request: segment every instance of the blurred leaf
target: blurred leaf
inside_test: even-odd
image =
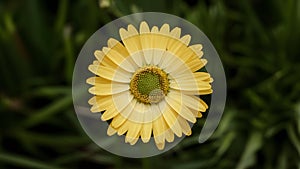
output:
[[[29,168],[34,169],[63,169],[57,166],[50,165],[48,161],[47,163],[42,162],[29,158],[21,156],[14,154],[12,154],[0,153],[0,161],[11,164],[12,166],[16,166]]]
[[[283,150],[283,151],[279,153],[278,160],[278,164],[277,169],[286,169],[287,167],[287,165],[288,161],[286,153],[286,149]]]
[[[173,165],[172,169],[195,169],[202,168],[206,168],[211,165],[211,162],[209,161],[195,161],[191,162],[187,162],[183,164],[179,164]]]
[[[65,25],[68,10],[68,6],[69,6],[68,0],[63,0],[59,1],[59,7],[57,15],[56,24],[55,23],[55,28],[57,32],[61,32],[63,29],[64,23]]]
[[[218,156],[222,156],[227,150],[228,152],[228,148],[232,145],[232,143],[235,137],[236,136],[234,132],[230,132],[230,133],[226,135],[226,136],[222,138],[222,141],[220,147],[218,149],[217,154]]]
[[[17,133],[13,133],[18,137],[22,138],[23,140],[30,141],[31,144],[35,144],[53,146],[53,147],[62,146],[66,146],[66,145],[70,146],[77,145],[81,145],[82,143],[86,143],[87,139],[86,137],[81,137],[69,135],[59,135],[57,134],[53,135],[36,133],[23,131],[18,131]]]
[[[50,97],[55,96],[66,95],[71,93],[71,91],[70,87],[60,86],[54,86],[56,87],[50,86],[42,86],[44,87],[40,87],[33,90],[28,93],[29,94],[35,96],[39,96]]]
[[[298,133],[298,136],[295,130],[295,127],[290,124],[290,125],[287,126],[287,130],[290,140],[291,138],[292,143],[295,147],[298,152],[298,156],[300,159],[300,133]]]
[[[251,166],[255,163],[256,159],[255,158],[255,154],[260,147],[261,147],[263,142],[263,138],[261,134],[262,133],[256,132],[255,131],[250,135],[244,151],[239,162],[237,166],[237,169],[245,169]]]
[[[53,103],[40,110],[39,110],[32,115],[32,116],[25,120],[26,121],[22,124],[26,127],[30,127],[38,124],[41,123],[46,120],[50,117],[57,113],[61,112],[72,103],[72,97],[70,96],[66,96],[60,99],[59,99]]]

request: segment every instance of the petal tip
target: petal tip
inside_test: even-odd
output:
[[[169,24],[163,24],[161,28],[160,29],[160,33],[167,35],[168,35],[170,31],[170,27]]]
[[[181,34],[181,29],[178,27],[176,27],[173,29],[172,30],[170,33],[171,36],[175,38],[179,39]]]
[[[124,40],[128,38],[129,36],[127,30],[123,28],[120,28],[119,31],[120,36],[122,40]]]
[[[104,59],[104,54],[101,50],[97,50],[94,52],[94,56],[100,61],[102,61],[103,57]]]
[[[118,44],[119,40],[118,42],[117,40],[113,38],[109,38],[107,42],[107,46],[111,48]]]
[[[130,36],[133,36],[138,34],[138,32],[135,27],[131,24],[129,24],[127,28],[128,32]]]
[[[147,33],[151,32],[150,31],[149,27],[146,21],[142,21],[140,25],[140,34]]]
[[[153,26],[151,30],[151,33],[158,33],[159,31],[158,27],[157,26]]]
[[[186,45],[187,46],[188,46],[191,40],[191,36],[189,35],[185,35],[179,40]]]
[[[109,52],[110,48],[106,47],[103,47],[102,50],[105,55]]]
[[[165,145],[164,143],[156,143],[156,145],[159,150],[163,150]]]

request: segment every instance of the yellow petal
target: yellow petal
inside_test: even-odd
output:
[[[159,31],[158,27],[157,26],[153,26],[151,29],[151,33],[158,33]]]
[[[129,24],[127,28],[128,32],[131,36],[135,36],[139,34],[137,30],[133,25]]]
[[[164,54],[165,50],[166,49],[160,49],[164,46],[156,46],[155,48],[154,46],[152,59],[151,63],[154,65],[158,65],[160,62]],[[167,43],[163,43],[163,42],[160,44],[160,42],[157,42],[156,44],[161,45],[166,44]]]
[[[98,50],[97,49],[94,53],[94,54],[98,61],[99,60],[101,63],[105,55],[102,51]]]
[[[96,103],[96,97],[98,96],[94,96],[88,100],[88,104],[93,105]]]
[[[95,63],[94,61],[93,65],[97,66],[101,65],[115,69],[118,67],[118,66],[105,56],[104,52],[99,50],[96,50],[94,54],[99,61],[99,63]]]
[[[141,138],[144,143],[150,142],[149,141],[151,136],[152,130],[152,122],[148,122],[150,123],[144,123],[141,130]]]
[[[188,72],[192,73],[182,59],[176,56],[172,53],[168,51],[166,51],[163,56],[159,64],[160,69],[161,68],[173,78],[177,78],[175,77],[180,76],[183,74],[187,74],[184,72]]]
[[[198,59],[194,59],[187,61],[186,64],[192,71],[192,72],[196,72],[198,70],[202,68],[207,64],[207,60],[205,59],[200,59],[202,60]]]
[[[142,50],[142,49],[139,36],[137,30],[131,25],[128,26],[128,31],[124,30],[126,29],[121,28],[119,32],[123,42],[127,50],[131,55],[136,52]]]
[[[111,96],[97,96],[93,97],[90,101],[89,99],[89,103],[93,103],[93,106],[91,108],[91,112],[95,113],[103,111],[107,109],[107,107],[109,107],[112,103]]]
[[[187,73],[176,76],[176,80],[179,81],[184,81],[193,79],[197,79],[197,81],[210,81],[210,74],[206,72],[197,72],[191,73],[185,72]]]
[[[183,36],[180,40],[181,42],[187,46],[188,46],[191,40],[191,36],[190,35],[187,35]]]
[[[194,51],[193,50],[189,48],[185,47],[180,47],[181,50],[176,51],[176,56],[180,58],[184,63],[186,62],[192,58],[198,58]],[[182,46],[184,46],[183,44]]]
[[[102,111],[106,110],[106,108],[101,107],[97,105],[93,105],[90,110],[92,113],[98,113]]]
[[[188,71],[188,68],[183,61],[179,58],[168,52],[165,52],[163,58],[164,59],[160,64],[165,71],[165,72],[170,74],[172,77],[175,74],[182,74],[184,72]]]
[[[144,123],[144,121],[145,107],[144,103],[138,102],[135,104],[133,111],[132,109],[132,112],[128,118],[129,119],[134,122],[137,123]]]
[[[104,109],[100,107],[97,105],[93,105],[90,110],[92,113],[98,113],[105,110],[107,108]]]
[[[107,107],[106,111],[102,114],[101,119],[102,121],[106,121],[111,119],[120,113],[115,109],[116,108],[112,105],[108,106],[110,107]]]
[[[181,96],[183,104],[189,108],[193,109],[193,110],[205,112],[208,107],[204,101],[197,96],[192,95],[188,95],[177,90],[170,90],[171,92],[169,93],[171,93],[170,97],[176,98],[180,98]]]
[[[171,67],[169,66],[171,62],[175,62],[174,61],[172,61],[176,59],[176,55],[175,57],[174,54],[168,51],[166,52],[165,52],[161,60],[159,65],[161,69],[165,69]]]
[[[185,91],[203,91],[211,89],[211,85],[209,83],[201,81],[201,79],[196,79],[192,78],[192,79],[185,80],[181,80],[173,79],[169,81],[170,83],[170,87],[173,89]],[[191,95],[195,95],[197,93],[195,93]]]
[[[161,32],[159,33],[165,35],[169,36],[170,32],[170,28],[169,24],[163,24],[159,32]]]
[[[193,113],[196,118],[201,118],[202,117],[202,113],[201,112],[196,110],[190,109],[192,113]]]
[[[100,62],[98,60],[94,60],[93,63],[93,65],[100,65]]]
[[[145,36],[142,35],[141,37],[141,41],[143,48],[143,53],[145,60],[146,64],[148,64],[152,63],[153,53],[152,45],[147,43],[151,43],[151,39],[144,39]],[[152,38],[151,35],[150,38]]]
[[[146,64],[150,64],[152,60],[153,51],[152,53],[153,44],[152,42],[153,36],[150,34],[150,30],[148,25],[144,20],[140,25],[140,40],[141,46],[143,50],[144,56],[145,58]]]
[[[123,41],[128,38],[130,37],[130,35],[126,29],[122,28],[120,28],[119,33],[122,40]]]
[[[183,100],[182,95],[177,95],[175,91],[171,90],[168,95],[165,99],[168,104],[181,116],[187,120],[188,120],[193,123],[197,122],[196,121],[196,119],[191,111],[183,104]]]
[[[137,104],[137,100],[135,99],[133,99],[121,112],[120,110],[120,114],[123,115],[121,116],[127,119],[129,119],[130,115],[133,113],[135,105]],[[134,121],[133,118],[132,121]]]
[[[109,95],[107,96],[94,96],[90,99],[89,99],[88,103],[92,105],[102,103],[100,102],[105,102],[110,101],[109,105],[111,102],[112,104],[111,96]]]
[[[124,45],[117,40],[112,38],[111,37],[108,41],[108,47],[116,51],[124,57],[125,57],[125,58],[129,56],[129,54],[127,50]]]
[[[117,133],[119,136],[124,134],[128,131],[131,126],[131,123],[127,120],[117,129]],[[126,143],[126,140],[125,141]]]
[[[165,134],[166,126],[167,126],[162,116],[158,118],[153,122],[153,134],[155,142],[159,150],[162,150],[164,148],[165,142]]]
[[[214,91],[211,89],[207,89],[205,90],[191,91],[185,90],[181,90],[181,92],[187,95],[207,95],[212,93]]]
[[[118,83],[114,83],[110,84],[97,84],[94,86],[90,88],[89,87],[89,91],[91,94],[98,95],[102,95],[100,96],[106,95],[110,95],[119,93],[124,91],[129,90],[129,86],[128,84]]]
[[[143,105],[144,112],[143,115],[144,113],[143,123],[146,123],[151,122],[158,118],[160,115],[161,117],[161,112],[158,106],[158,104],[153,104],[149,105]],[[162,102],[158,103],[161,104],[162,104]]]
[[[164,25],[162,27],[160,31],[157,26],[153,26],[151,30],[151,47],[153,50],[152,59],[151,63],[155,65],[158,65],[162,57],[164,52],[166,49],[168,41],[169,38],[163,34],[167,34],[168,30],[169,29],[167,24]]]
[[[107,46],[110,48],[112,48],[118,44],[118,40],[117,40],[113,38],[109,38],[107,42]]]
[[[139,137],[139,135],[142,125],[143,124],[139,123],[132,122],[128,120],[127,123],[129,123],[130,126],[129,127],[128,131],[126,135],[126,138],[127,142],[135,142],[133,141]]]
[[[188,47],[179,40],[178,39],[170,38],[168,39],[167,50],[172,53],[176,56],[182,58],[180,59],[184,59],[186,57],[191,55],[191,54],[186,52],[184,53],[182,52],[187,51],[188,51]],[[190,52],[192,52],[191,50]]]
[[[192,132],[190,126],[187,121],[183,118],[182,117],[178,117],[178,121],[182,129],[182,132],[186,135],[188,136],[191,135]]]
[[[129,90],[126,90],[126,91],[116,94],[112,95],[112,100],[114,104],[114,107],[117,109],[115,110],[119,112],[123,111],[124,108],[130,104],[133,99],[133,95],[131,94]]]
[[[168,24],[164,24],[159,31],[157,27],[153,27],[152,30],[151,34],[152,38],[152,47],[156,49],[161,49],[165,51],[168,41],[169,37],[165,35],[169,35],[169,29],[170,29]]]
[[[130,141],[132,142],[129,142],[131,146],[132,145],[136,144],[136,142],[137,142],[139,138],[135,138]]]
[[[198,112],[196,117],[199,118],[203,117],[202,116],[202,113],[200,112]]]
[[[200,51],[197,50],[199,49],[201,45],[194,45],[191,47],[189,47],[187,46],[191,39],[190,35],[186,35],[181,38],[182,39],[173,38],[169,38],[168,41],[167,50],[172,53],[177,57],[181,59],[184,63],[185,62],[188,60],[193,61],[195,58],[198,59],[201,57],[202,57],[203,53],[200,48]]]
[[[163,142],[156,142],[156,145],[159,150],[163,150],[165,145],[165,144],[164,140]]]
[[[119,66],[112,61],[106,56],[106,58],[105,56],[103,60],[100,65],[100,66],[104,66],[112,69],[117,69]]]
[[[180,137],[182,136],[182,131],[180,126],[177,120],[177,116],[178,116],[176,112],[168,105],[167,104],[165,111],[163,112],[163,116],[165,120],[168,125],[177,136]]]
[[[199,100],[203,106],[207,109],[208,107],[208,105],[201,99]]]
[[[169,129],[165,131],[165,135],[167,143],[168,142],[173,142],[174,140],[174,134],[171,129]]]
[[[143,21],[142,23],[141,21],[140,28],[140,34],[150,33],[150,30],[148,25],[147,22]]]
[[[203,112],[206,111],[206,108],[202,103],[199,97],[198,97],[191,95],[192,96],[188,95],[182,94],[182,97],[184,101],[183,102],[186,106],[194,110],[201,111]]]
[[[119,65],[122,69],[127,71],[130,72],[134,73],[135,72],[135,68],[132,65],[126,58],[127,57],[120,54],[120,53],[113,49],[105,47],[103,47],[102,51],[104,52],[107,57],[117,65]]]
[[[127,119],[128,118],[124,118],[121,114],[119,114],[115,117],[114,117],[111,123],[112,126],[117,129],[118,128],[123,124],[124,124],[124,123]]]
[[[98,84],[107,84],[112,83],[112,81],[105,79],[101,77],[99,77],[93,76],[95,77],[91,77],[86,80],[86,83],[93,85]]]
[[[136,64],[137,65],[140,67],[143,67],[146,61],[145,60],[144,54],[143,51],[139,51],[134,53],[131,55],[131,58]]]
[[[111,125],[109,125],[107,131],[107,135],[110,136],[114,135],[117,131],[118,130],[114,129]]]
[[[176,39],[179,39],[181,34],[181,29],[177,27],[175,27],[170,33],[170,35]]]
[[[202,50],[203,46],[200,44],[197,44],[189,46],[190,50],[191,48],[195,54],[200,58],[203,56],[203,51]]]
[[[214,81],[213,78],[209,78],[204,80],[205,82],[212,83]]]
[[[120,69],[115,69],[103,66],[90,65],[88,68],[90,71],[97,75],[106,79],[118,82],[125,83],[129,83],[132,75],[128,72],[124,71]]]

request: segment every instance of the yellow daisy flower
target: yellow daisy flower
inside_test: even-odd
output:
[[[89,101],[91,108],[91,112],[103,112],[101,119],[110,123],[106,133],[110,136],[117,133],[119,135],[126,135],[125,142],[135,145],[139,138],[146,144],[150,139],[153,135],[157,148],[160,150],[164,149],[165,141],[170,142],[174,142],[174,134],[179,137],[186,135],[191,135],[191,128],[188,122],[195,123],[197,118],[202,116],[201,112],[205,112],[208,106],[198,95],[212,94],[211,82],[213,81],[208,72],[197,72],[206,65],[207,59],[202,59],[203,53],[201,44],[189,45],[191,39],[190,35],[181,36],[181,29],[177,27],[171,30],[168,24],[161,25],[161,29],[154,25],[151,30],[147,23],[144,21],[140,23],[139,31],[132,25],[128,25],[127,30],[122,27],[119,31],[121,42],[111,37],[107,43],[107,47],[103,47],[102,50],[96,50],[94,54],[97,59],[87,68],[97,76],[87,78],[87,83],[93,85],[88,91],[94,95]]]

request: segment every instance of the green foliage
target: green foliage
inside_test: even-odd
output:
[[[129,0],[71,1],[67,0],[55,1],[13,1],[0,1],[0,113],[0,168],[43,168],[47,169],[72,168],[131,168],[218,169],[258,169],[293,169],[300,168],[300,73],[300,1],[296,0],[237,1],[213,0],[209,1],[183,0],[168,1],[164,0],[138,1]],[[71,96],[71,84],[73,67],[78,53],[86,40],[100,27],[117,18],[131,13],[142,11],[154,11],[170,13],[185,18],[200,28],[210,39],[217,49],[225,68],[228,85],[228,96],[225,113],[217,130],[207,142],[200,145],[197,141],[197,134],[187,137],[173,149],[159,156],[142,159],[131,159],[119,157],[109,153],[96,146],[84,133],[73,110]],[[204,122],[202,118],[193,129],[193,133],[199,133]]]

